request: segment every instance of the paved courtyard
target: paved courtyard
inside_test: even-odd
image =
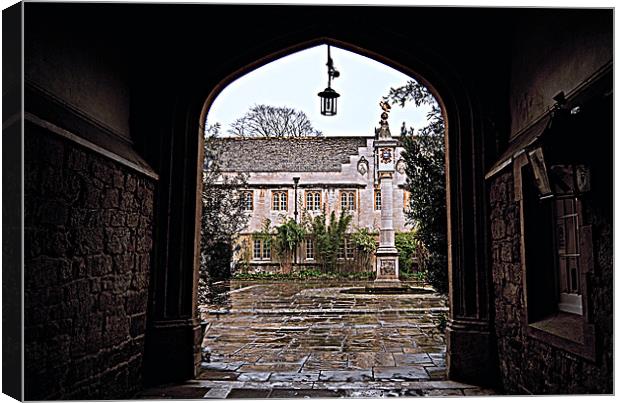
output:
[[[454,396],[492,394],[489,390],[446,380],[445,341],[441,326],[447,315],[446,298],[429,290],[421,290],[414,294],[377,294],[353,293],[373,284],[365,282],[319,281],[268,283],[245,281],[234,281],[215,285],[211,304],[201,307],[202,318],[207,324],[204,338],[202,371],[196,379],[181,385],[173,385],[144,391],[141,397],[224,398],[433,396]]]

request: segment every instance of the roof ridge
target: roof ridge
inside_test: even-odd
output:
[[[274,141],[282,141],[305,140],[320,140],[343,139],[367,139],[374,138],[374,136],[314,136],[292,137],[246,137],[233,136],[229,137],[216,137],[213,139],[217,140],[252,141],[265,141],[269,140]]]

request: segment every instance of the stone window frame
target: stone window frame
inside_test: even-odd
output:
[[[271,239],[254,239],[253,242],[252,260],[257,261],[271,261]],[[257,254],[257,250],[258,252],[258,257]]]
[[[274,211],[288,211],[288,191],[284,190],[273,190],[272,193],[272,199],[271,197],[272,202],[271,209]]]
[[[355,245],[353,241],[348,236],[344,239],[346,240],[345,245],[345,259],[350,260],[354,259],[355,251]]]
[[[411,196],[411,194],[409,190],[403,189],[403,212],[405,212],[409,211],[409,207]]]
[[[262,256],[262,251],[261,240],[257,239],[253,239],[253,246],[252,259],[255,260],[260,260]]]
[[[582,207],[580,198],[575,196],[555,198],[553,207],[556,233],[558,234],[561,227],[563,235],[562,237],[564,248],[560,249],[560,245],[556,245],[558,260],[558,274],[560,282],[560,300],[558,308],[561,311],[583,315],[583,296],[581,292],[581,266],[580,259],[581,251],[579,243],[580,237],[579,229],[582,224]],[[567,214],[566,211],[558,214],[558,206],[561,201],[563,211],[567,206],[570,206],[571,212]],[[569,275],[566,269],[570,260],[574,261],[573,269]],[[559,240],[561,237],[555,236]],[[564,260],[564,265],[560,262]]]
[[[596,362],[596,340],[595,327],[589,309],[588,274],[594,271],[592,245],[592,229],[590,223],[583,223],[583,215],[581,210],[579,213],[582,224],[579,229],[579,238],[582,291],[582,315],[572,314],[560,311],[559,306],[552,307],[555,313],[538,320],[529,319],[528,298],[528,269],[526,261],[526,252],[528,247],[525,237],[525,222],[528,213],[524,211],[523,182],[523,169],[529,169],[529,163],[525,152],[514,158],[513,165],[514,191],[515,202],[518,206],[520,231],[520,259],[524,304],[524,311],[522,321],[524,332],[527,336],[586,359],[592,362]],[[559,292],[559,285],[556,285],[557,290],[551,290],[551,292]],[[558,271],[557,264],[554,270]],[[537,268],[528,268],[535,271]],[[557,253],[554,248],[553,253]]]
[[[346,189],[348,190],[341,190],[339,194],[339,199],[340,209],[346,211],[356,211],[357,202],[356,198],[357,194],[356,190],[352,190]],[[345,198],[344,201],[345,201],[343,204],[343,197]]]
[[[374,210],[376,211],[380,211],[381,209],[382,202],[381,197],[381,190],[379,189],[374,189],[374,199],[373,197],[374,203]]]
[[[311,211],[320,211],[322,204],[322,195],[320,190],[305,190],[305,202],[306,210]],[[318,200],[316,199],[318,195]],[[309,197],[311,198],[309,201]]]
[[[245,211],[253,211],[254,209],[254,191],[252,190],[244,190],[245,191],[242,191],[243,209]]]
[[[352,241],[347,235],[342,240],[339,246],[337,254],[337,260],[350,260],[354,259],[354,246]]]
[[[307,238],[305,241],[305,260],[315,260],[315,253],[314,242],[313,238]]]

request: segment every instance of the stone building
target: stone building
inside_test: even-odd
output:
[[[200,204],[197,192],[202,167],[202,124],[214,98],[229,83],[253,69],[299,50],[326,43],[365,55],[406,73],[428,86],[442,106],[446,122],[446,174],[450,311],[447,323],[447,365],[449,378],[477,384],[491,384],[508,394],[613,393],[613,172],[613,9],[284,6],[192,4],[93,4],[23,2],[3,11],[3,344],[3,392],[27,400],[123,398],[149,385],[193,378],[199,369],[201,333],[196,307]],[[236,27],[236,35],[225,35],[241,14],[259,17],[260,23]],[[341,94],[340,107],[344,107],[347,94]]]
[[[373,137],[307,137],[303,138],[221,138],[216,145],[221,152],[219,158],[223,175],[234,175],[239,172],[248,173],[247,186],[242,195],[249,218],[247,226],[240,234],[239,247],[234,258],[236,266],[246,263],[252,271],[266,271],[273,272],[279,270],[278,259],[269,242],[252,236],[262,229],[266,218],[274,225],[279,225],[286,219],[295,217],[296,209],[298,223],[306,217],[311,219],[324,212],[329,217],[332,211],[339,216],[343,210],[352,216],[349,234],[363,227],[378,234],[382,201],[374,155]],[[405,211],[408,205],[409,192],[404,189],[406,178],[404,161],[401,157],[402,147],[397,147],[395,158],[397,169],[395,175],[393,199],[394,213],[394,227],[397,232],[409,231],[412,227],[406,224]],[[296,263],[304,267],[316,265],[315,246],[312,238],[308,237],[297,250]],[[350,239],[346,237],[339,253],[339,259],[342,263],[353,260],[354,248]],[[297,188],[297,206],[295,206],[295,177],[299,178]],[[371,271],[374,267],[372,259],[364,270]],[[344,270],[353,270],[350,266]]]

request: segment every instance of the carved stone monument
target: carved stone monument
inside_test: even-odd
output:
[[[399,282],[398,251],[395,246],[395,240],[393,222],[393,178],[395,167],[395,150],[398,142],[392,138],[387,120],[390,107],[386,102],[380,102],[383,111],[381,115],[380,127],[376,132],[376,137],[374,142],[375,156],[375,161],[381,194],[381,211],[380,244],[376,252],[376,282]]]

